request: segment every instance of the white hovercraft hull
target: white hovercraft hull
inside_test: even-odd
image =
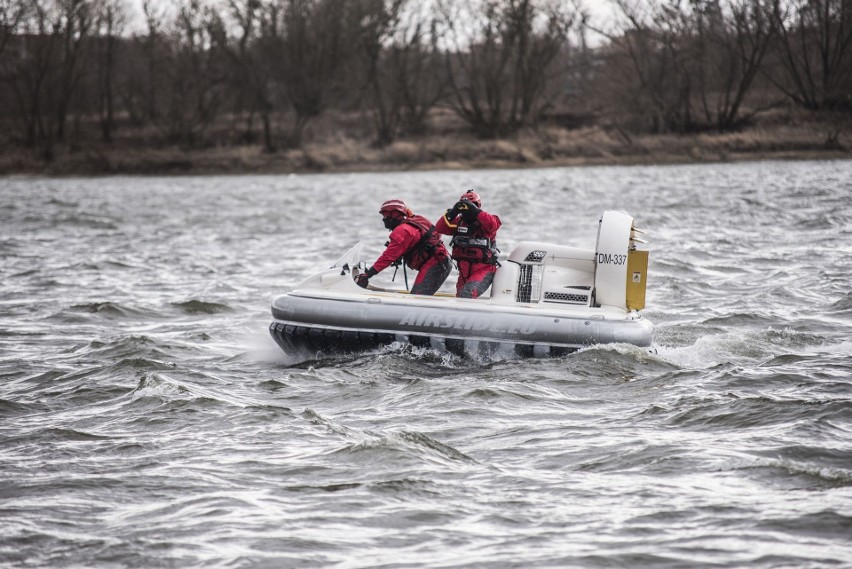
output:
[[[311,352],[352,351],[398,342],[444,350],[460,355],[508,353],[536,357],[559,356],[593,344],[626,343],[644,347],[651,347],[654,326],[636,313],[626,313],[617,309],[595,308],[585,310],[534,305],[520,306],[494,305],[486,299],[404,296],[400,294],[368,291],[349,294],[332,294],[309,290],[297,290],[275,298],[272,307],[274,321],[270,326],[271,335],[286,352],[293,353],[303,350]]]

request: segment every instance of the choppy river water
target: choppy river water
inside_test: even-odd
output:
[[[850,567],[852,558],[852,161],[765,162],[733,164],[333,175],[145,178],[0,178],[0,567],[767,567]],[[502,216],[501,249],[528,238],[593,248],[598,218],[604,209],[626,209],[648,233],[651,252],[647,316],[657,324],[656,354],[624,345],[593,347],[559,359],[479,361],[403,346],[309,362],[289,361],[267,335],[270,301],[362,239],[372,257],[387,238],[376,209],[383,200],[400,196],[417,212],[435,219],[469,186],[481,191],[486,209]]]

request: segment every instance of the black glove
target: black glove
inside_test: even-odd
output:
[[[362,288],[367,288],[369,281],[371,277],[378,273],[372,266],[365,272],[359,274],[356,278],[356,284]]]
[[[445,217],[448,221],[452,221],[459,215],[459,211],[454,207],[446,210]]]
[[[472,223],[476,220],[481,209],[469,200],[463,199],[456,203],[453,209],[458,210],[466,223]]]

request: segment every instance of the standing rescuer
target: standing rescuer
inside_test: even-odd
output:
[[[481,197],[475,192],[469,189],[452,208],[448,209],[443,217],[438,220],[435,226],[438,233],[452,235],[452,257],[457,263],[459,274],[455,296],[465,298],[478,298],[490,287],[498,265],[498,251],[496,245],[496,234],[501,225],[499,217],[481,210]]]
[[[370,278],[389,266],[402,262],[418,273],[410,292],[419,295],[433,295],[441,286],[451,272],[452,266],[447,250],[434,226],[427,218],[413,213],[402,200],[392,199],[381,204],[380,210],[385,228],[391,231],[385,250],[367,271],[358,275],[355,280],[359,286],[366,288]]]

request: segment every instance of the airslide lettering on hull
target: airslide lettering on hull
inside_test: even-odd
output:
[[[490,318],[482,317],[477,318],[468,316],[447,316],[435,314],[427,314],[410,311],[399,322],[400,327],[409,326],[426,328],[449,329],[472,331],[486,331],[498,333],[529,335],[534,333],[538,327],[533,323],[528,323],[520,327],[513,324],[506,326],[500,326],[499,323]]]

